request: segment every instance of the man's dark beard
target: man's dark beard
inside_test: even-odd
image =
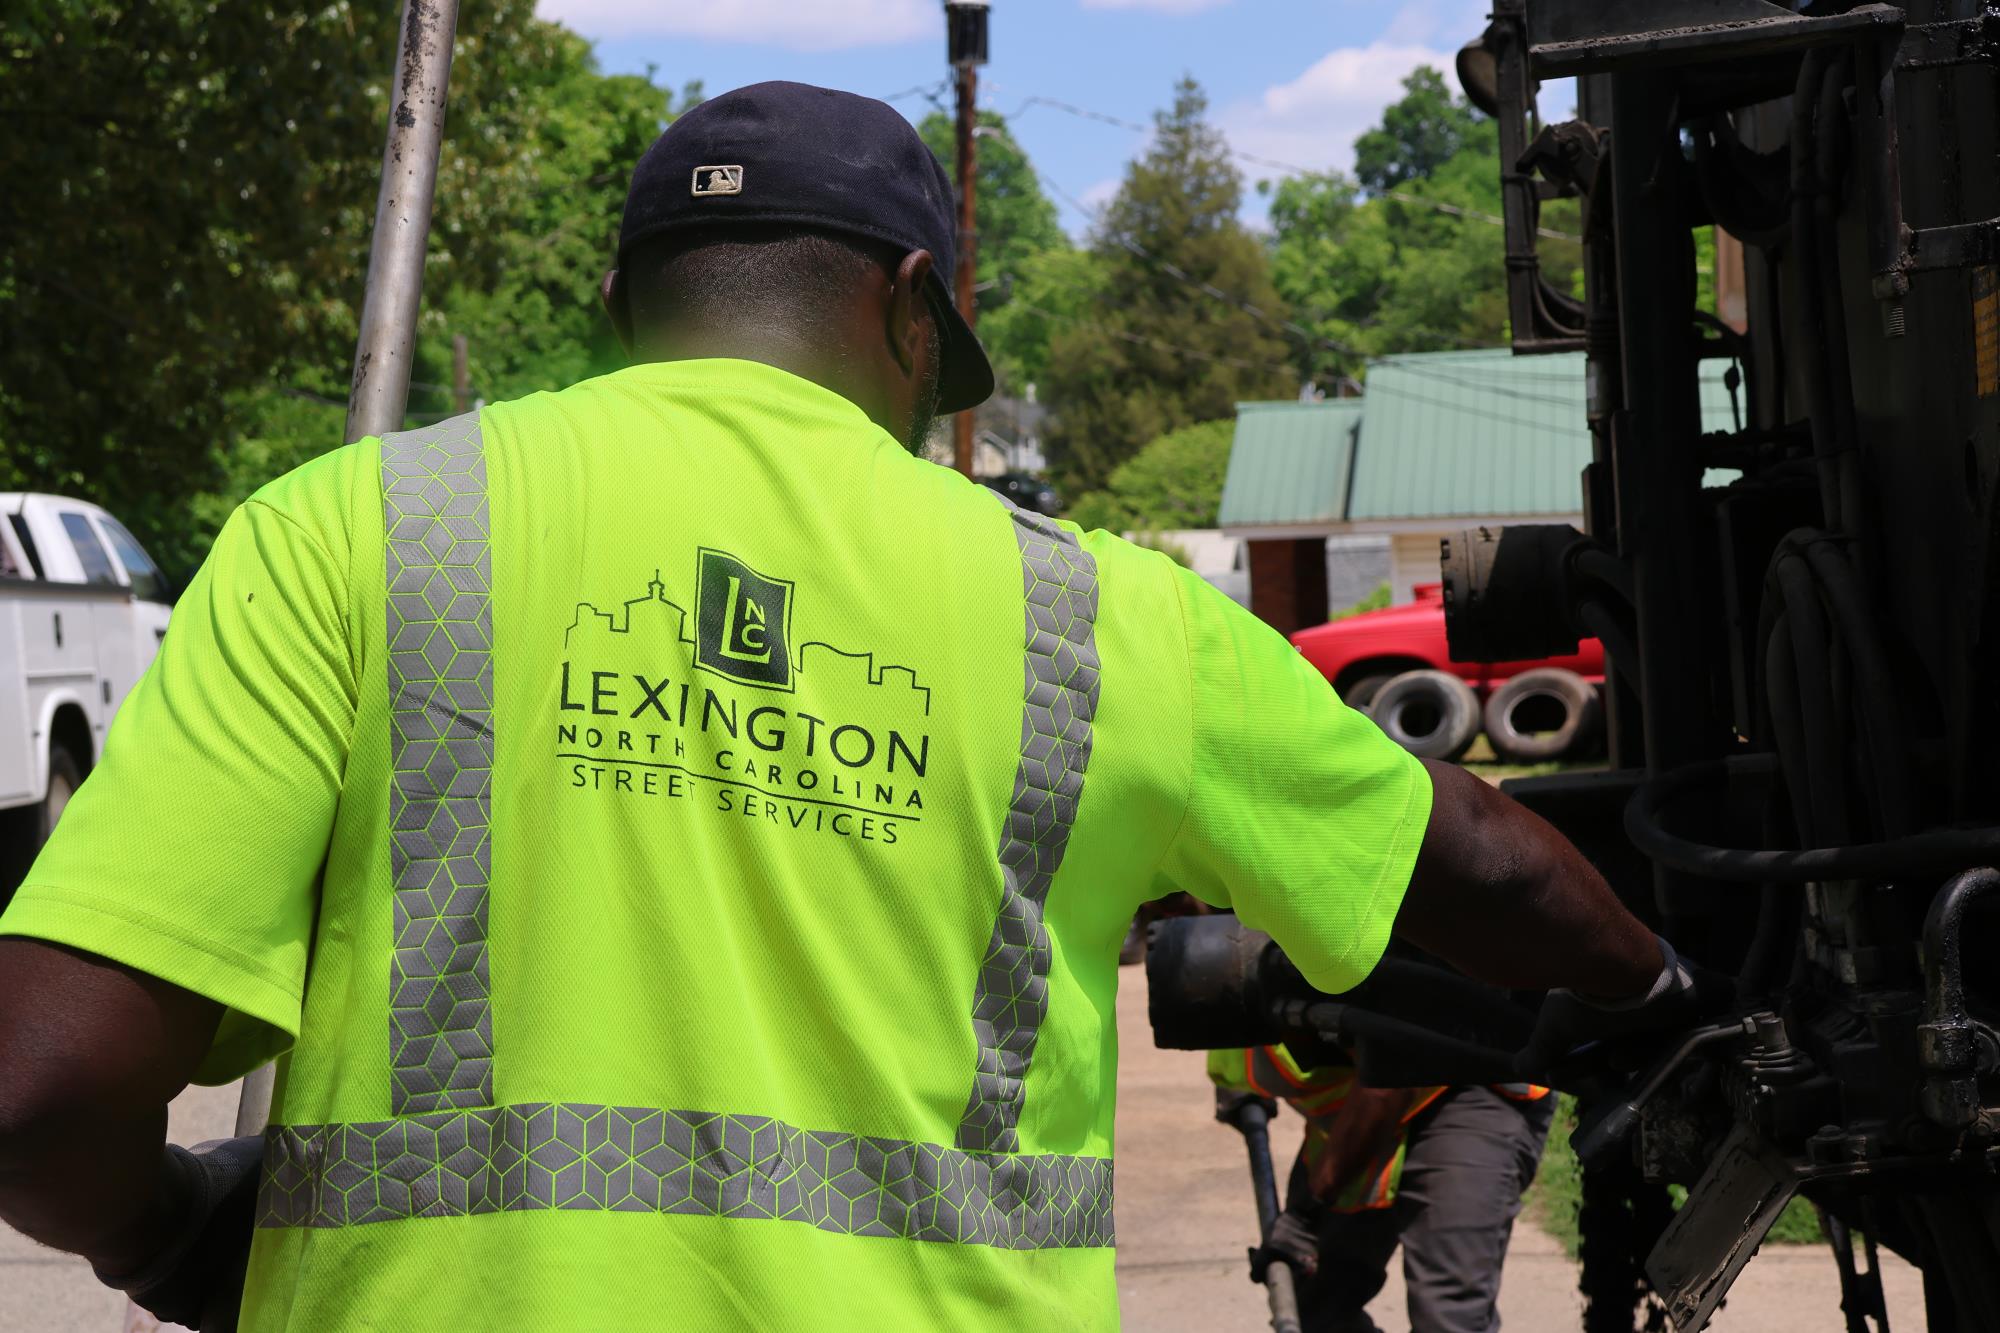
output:
[[[912,412],[910,425],[904,441],[906,447],[912,454],[922,457],[937,414],[941,376],[941,336],[934,319],[928,334],[928,370],[919,386]]]

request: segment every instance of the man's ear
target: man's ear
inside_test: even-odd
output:
[[[600,283],[599,292],[601,303],[609,318],[621,346],[629,357],[633,352],[634,345],[631,320],[626,290],[619,269],[612,268],[605,273]]]
[[[915,375],[919,369],[917,363],[927,340],[921,328],[922,320],[932,317],[924,295],[924,288],[935,264],[930,251],[919,249],[907,253],[897,266],[889,296],[886,330],[894,357],[905,373]]]

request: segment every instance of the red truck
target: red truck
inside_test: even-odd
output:
[[[1292,634],[1291,641],[1350,705],[1366,710],[1390,736],[1424,758],[1458,758],[1484,730],[1499,757],[1523,762],[1590,757],[1600,740],[1604,655],[1599,641],[1584,639],[1575,654],[1539,661],[1468,663],[1451,661],[1447,648],[1441,583],[1417,585],[1415,602],[1354,615]]]

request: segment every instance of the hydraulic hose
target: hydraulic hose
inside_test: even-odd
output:
[[[1803,56],[1793,98],[1790,128],[1791,244],[1799,277],[1796,285],[1800,332],[1811,349],[1801,360],[1824,520],[1829,529],[1840,530],[1842,519],[1831,386],[1824,350],[1824,289],[1815,277],[1820,267],[1819,238],[1813,198],[1824,185],[1815,175],[1816,111],[1828,61],[1824,52],[1814,48]]]
[[[1798,836],[1812,846],[1844,844],[1851,837],[1846,816],[1847,786],[1839,716],[1832,690],[1829,627],[1806,560],[1789,551],[1781,553],[1772,570],[1783,598],[1793,678],[1797,685],[1799,743],[1803,753],[1803,817],[1797,819]],[[1774,681],[1782,680],[1782,673],[1772,672]]]
[[[1641,785],[1627,806],[1624,819],[1627,835],[1641,852],[1662,864],[1695,875],[1732,882],[1802,884],[1832,880],[1946,874],[1993,862],[2000,854],[2000,826],[1934,829],[1879,842],[1790,850],[1750,850],[1702,844],[1668,831],[1662,818],[1669,807],[1688,795],[1725,786],[1732,776],[1768,776],[1777,765],[1774,755],[1759,754],[1701,761],[1669,771]]]
[[[1594,600],[1580,603],[1577,613],[1580,624],[1604,645],[1615,668],[1637,688],[1641,684],[1640,661],[1631,631],[1626,622],[1603,604]]]
[[[1871,765],[1879,818],[1885,831],[1896,837],[1917,825],[1910,803],[1914,780],[1902,740],[1904,729],[1897,708],[1898,692],[1856,573],[1837,544],[1816,535],[1793,533],[1784,541],[1801,550],[1816,580],[1855,678],[1853,690]]]

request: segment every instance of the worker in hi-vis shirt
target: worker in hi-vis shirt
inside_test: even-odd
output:
[[[989,363],[947,296],[955,208],[945,174],[903,117],[876,100],[775,82],[716,97],[678,119],[636,166],[604,301],[634,364],[606,377],[339,449],[266,486],[229,519],[91,774],[0,924],[0,1214],[169,1320],[235,1307],[249,1329],[469,1328],[1058,1329],[1114,1326],[1112,1147],[1117,949],[1137,903],[1182,888],[1272,933],[1313,983],[1335,992],[1366,976],[1393,930],[1483,979],[1570,988],[1554,1039],[1679,1019],[1690,977],[1554,831],[1474,778],[1412,759],[1341,702],[1287,642],[1162,555],[1036,516],[913,454],[936,412],[969,409],[992,391]],[[186,1083],[226,1081],[280,1059],[268,1133],[192,1151],[164,1144],[165,1105]]]

